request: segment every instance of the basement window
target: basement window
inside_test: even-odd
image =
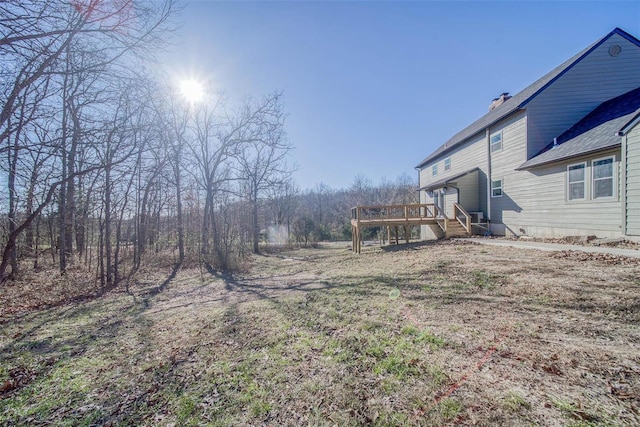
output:
[[[503,180],[501,179],[499,180],[492,180],[491,183],[491,197],[494,198],[498,197],[502,197],[503,193]]]
[[[502,142],[503,138],[502,131],[500,131],[490,136],[490,149],[491,153],[502,150],[503,147]]]
[[[444,171],[449,171],[451,168],[451,158],[449,157],[444,160]]]
[[[608,198],[612,198],[614,195],[614,159],[613,156],[592,161],[592,183],[593,199]]]
[[[567,167],[567,201],[580,200],[585,200],[585,186],[586,178],[585,180],[586,162],[569,165]]]

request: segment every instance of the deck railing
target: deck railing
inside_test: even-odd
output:
[[[359,222],[372,222],[389,220],[390,221],[406,220],[407,221],[425,219],[435,219],[438,215],[439,209],[433,204],[410,204],[408,205],[385,205],[363,206],[352,208],[351,215],[352,220]]]
[[[471,234],[471,216],[466,212],[462,206],[455,202],[453,206],[454,210],[454,217],[465,229],[467,233]]]
[[[436,225],[443,231],[436,233],[442,237],[453,235],[461,234],[456,225],[458,222],[469,236],[471,229],[471,217],[457,202],[453,207],[453,217],[449,219],[444,210],[433,204],[382,205],[362,206],[354,207],[351,211],[352,241],[352,250],[360,254],[362,243],[362,228],[371,227],[386,227],[391,242],[392,229],[395,229],[395,239],[397,244],[400,229],[404,229],[405,239],[409,244],[412,226],[429,226]]]

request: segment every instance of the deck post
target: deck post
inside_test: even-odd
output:
[[[353,252],[357,252],[357,230],[356,226],[352,226],[352,250]]]
[[[369,227],[381,227],[381,233],[387,233],[381,235],[382,244],[388,236],[388,244],[400,244],[400,234],[402,226],[404,233],[404,240],[409,244],[411,240],[411,226],[432,225],[438,224],[446,231],[448,225],[447,217],[443,214],[438,216],[439,210],[434,204],[407,204],[403,205],[392,205],[360,206],[352,208],[351,213],[352,237],[352,250],[361,254],[362,242],[364,237],[362,228]]]

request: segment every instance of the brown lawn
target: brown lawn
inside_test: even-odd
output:
[[[41,294],[71,291],[57,282],[42,290],[32,283],[13,283],[0,289],[3,304],[0,339],[0,425],[339,425],[574,425],[640,425],[640,259],[569,252],[546,252],[443,241],[384,248],[366,247],[361,255],[352,254],[344,243],[254,257],[248,272],[232,276],[215,275],[195,269],[183,269],[167,283],[168,271],[141,272],[129,295],[120,289],[99,297],[72,300],[47,309],[32,309],[47,302]]]

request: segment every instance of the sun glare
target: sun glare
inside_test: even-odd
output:
[[[203,85],[199,82],[192,79],[188,79],[184,80],[180,83],[180,91],[182,95],[185,99],[191,103],[195,103],[201,101],[204,96],[204,92]]]

